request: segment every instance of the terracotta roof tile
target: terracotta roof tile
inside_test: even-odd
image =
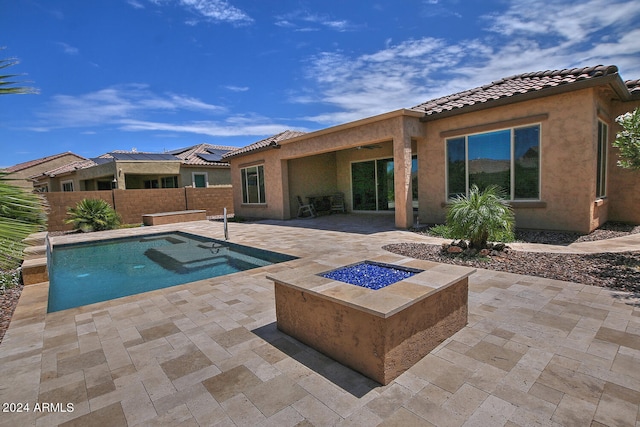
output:
[[[25,169],[62,157],[66,155],[72,155],[80,159],[85,159],[85,158],[74,153],[70,152],[61,153],[21,163],[4,169],[4,171],[12,173],[12,172],[16,172]]]
[[[202,143],[194,146],[170,151],[169,153],[174,155],[182,160],[185,165],[216,165],[225,166],[229,163],[223,160],[222,160],[225,154],[237,149],[239,147],[213,145],[205,143]]]
[[[423,112],[428,116],[464,108],[475,104],[488,102],[500,99],[520,96],[530,92],[542,91],[549,88],[565,85],[618,73],[618,68],[613,65],[607,66],[600,65],[590,67],[556,70],[549,70],[526,73],[504,78],[486,85],[454,94],[434,99],[411,108]],[[640,86],[637,81],[626,82],[630,92],[640,90]]]
[[[305,132],[287,130],[283,132],[269,137],[244,147],[235,150],[225,154],[222,158],[226,159],[251,152],[265,149],[271,147],[278,147],[280,142],[289,139],[297,137],[305,134]]]
[[[640,79],[636,79],[638,80],[629,80],[625,81],[625,85],[626,85],[630,93],[634,94],[635,95],[640,95]]]

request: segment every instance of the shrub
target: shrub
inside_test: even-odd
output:
[[[503,192],[497,186],[490,186],[481,192],[477,186],[473,185],[470,189],[468,196],[458,196],[452,203],[447,213],[447,226],[455,238],[465,239],[469,240],[470,247],[479,250],[485,248],[488,240],[501,241],[512,239],[515,220],[512,209],[505,199]]]
[[[84,199],[77,204],[75,208],[67,208],[67,214],[70,218],[64,222],[74,224],[74,229],[86,232],[108,230],[116,228],[120,223],[119,215],[115,211],[107,202],[101,199]]]
[[[636,108],[633,112],[629,112],[616,118],[616,122],[621,126],[621,130],[616,134],[616,139],[612,145],[619,149],[619,155],[620,159],[617,163],[620,167],[637,170],[640,170],[640,108]]]

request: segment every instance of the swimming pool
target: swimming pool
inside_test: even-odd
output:
[[[105,240],[95,242],[55,245],[49,255],[49,289],[48,312],[53,312],[172,286],[238,272],[295,259],[291,256],[180,232],[171,232]]]

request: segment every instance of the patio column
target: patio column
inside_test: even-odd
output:
[[[394,165],[395,219],[395,226],[401,228],[408,228],[413,226],[412,185],[411,174],[412,158],[411,137],[403,126],[400,135],[394,136],[393,143]]]

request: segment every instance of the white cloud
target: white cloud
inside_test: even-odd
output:
[[[228,86],[224,86],[224,88],[230,91],[235,92],[245,92],[249,90],[249,87],[245,86],[241,86],[227,85]]]
[[[137,0],[127,0],[127,3],[136,9],[143,9],[144,7],[144,5]]]
[[[506,9],[483,17],[481,22],[486,22],[486,36],[469,40],[451,40],[429,37],[404,41],[393,44],[389,39],[381,50],[357,56],[350,56],[341,51],[323,52],[308,60],[307,78],[316,84],[317,91],[301,93],[291,97],[291,102],[323,104],[331,111],[304,118],[323,124],[335,124],[415,105],[433,98],[473,88],[501,78],[525,72],[606,64],[616,64],[627,78],[640,78],[640,2],[632,0],[622,1],[588,0],[579,4],[569,1],[549,3],[545,1],[512,0]]]
[[[245,120],[245,118],[231,118],[220,122],[214,121],[195,121],[183,123],[172,123],[148,121],[136,120],[122,120],[120,123],[120,129],[126,131],[144,131],[190,133],[209,136],[220,137],[249,136],[256,136],[273,135],[292,128],[286,124],[268,123],[257,123],[253,120]],[[306,129],[296,129],[304,131]]]
[[[194,14],[195,18],[186,20],[185,23],[192,26],[196,25],[203,20],[210,22],[226,22],[235,25],[242,25],[251,24],[254,20],[244,11],[232,5],[226,0],[147,0],[159,7],[165,7],[171,4],[175,4]],[[139,0],[128,0],[129,4],[136,8],[144,7]]]
[[[275,25],[285,28],[290,28],[298,32],[320,31],[322,29],[328,29],[340,32],[350,31],[356,29],[355,25],[346,20],[342,20],[334,19],[328,16],[324,15],[313,14],[306,11],[296,11],[276,17]]]
[[[253,19],[243,11],[231,5],[226,0],[178,0],[179,4],[194,12],[208,20],[216,22],[227,22],[235,24],[248,24],[254,21]]]
[[[68,55],[76,55],[79,53],[79,49],[68,44],[63,42],[56,42],[55,44],[62,49],[63,52]]]
[[[76,127],[86,127],[117,123],[122,120],[127,119],[140,118],[159,113],[176,113],[184,110],[208,114],[219,114],[226,111],[223,107],[210,104],[196,98],[179,94],[167,93],[159,95],[151,91],[147,85],[141,84],[116,85],[97,91],[76,96],[66,95],[56,95],[52,97],[47,109],[39,114],[41,121],[37,126],[40,131],[59,128]]]

